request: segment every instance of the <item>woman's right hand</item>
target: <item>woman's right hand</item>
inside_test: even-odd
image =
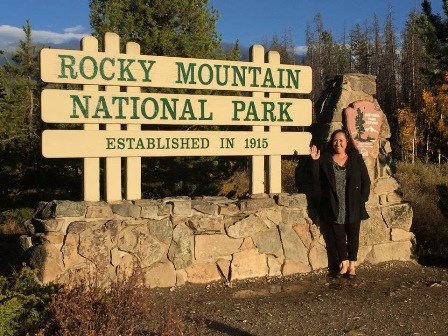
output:
[[[313,160],[318,160],[320,157],[320,149],[319,151],[315,145],[312,145],[310,149],[310,155]]]

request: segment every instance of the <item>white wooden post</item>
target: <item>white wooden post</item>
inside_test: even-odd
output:
[[[100,158],[83,158],[83,199],[86,201],[100,201]],[[88,36],[83,38],[81,42],[81,47],[83,51],[90,52],[98,52],[98,40],[92,36]],[[83,85],[83,90],[89,92],[98,91],[98,85]],[[99,130],[99,124],[84,124],[83,126],[84,130]]]
[[[251,167],[251,178],[250,182],[251,194],[259,194],[265,192],[265,183],[264,160],[264,156],[252,156]],[[264,47],[260,45],[253,45],[250,50],[250,56],[252,62],[260,63],[264,63]],[[253,92],[252,95],[255,98],[260,98],[264,97],[264,92]],[[260,132],[264,131],[264,126],[253,126],[251,131],[256,131]]]
[[[126,191],[126,199],[129,200],[141,199],[141,157],[125,157],[126,173],[125,181]],[[140,55],[140,45],[134,42],[128,42],[126,46],[126,53],[130,55]],[[129,124],[125,126],[127,130],[137,131],[141,130],[141,124]],[[135,93],[139,94],[141,91],[141,87],[127,87],[127,92],[131,93]]]
[[[269,166],[268,173],[269,177],[268,184],[269,193],[281,193],[281,184],[282,180],[281,176],[282,172],[281,167],[281,155],[270,155],[268,158]],[[280,64],[280,54],[276,51],[269,51],[267,56],[267,60],[270,65],[275,65]],[[280,138],[281,126],[269,126],[269,132],[277,133]],[[280,98],[280,93],[269,93],[269,98]]]
[[[122,196],[121,167],[121,157],[107,157],[106,160],[105,184],[106,194],[105,200],[108,202],[122,200]],[[105,42],[104,44],[106,53],[117,54],[120,52],[120,44],[119,37],[116,33],[107,32],[105,35]],[[120,92],[120,87],[118,86],[106,85],[106,92]],[[121,130],[121,125],[119,124],[106,124],[106,130]]]

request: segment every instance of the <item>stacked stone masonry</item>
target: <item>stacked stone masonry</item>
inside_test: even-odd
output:
[[[319,209],[312,209],[305,194],[281,194],[277,195],[254,195],[248,199],[236,201],[221,197],[207,197],[197,198],[181,197],[152,200],[125,201],[113,204],[63,201],[41,202],[34,217],[28,224],[29,236],[22,236],[22,245],[27,251],[29,265],[37,270],[42,282],[68,283],[88,274],[100,274],[105,281],[132,274],[137,268],[148,287],[170,287],[187,283],[205,283],[222,280],[227,281],[258,277],[284,276],[326,268],[335,264],[333,247],[328,228],[320,224],[318,217]],[[392,149],[388,140],[391,134],[387,120],[375,97],[376,89],[375,76],[347,74],[328,82],[315,108],[316,122],[313,127],[313,141],[325,143],[333,130],[344,127],[344,109],[354,102],[362,100],[373,102],[376,110],[383,115],[378,141],[365,160],[372,183],[369,201],[366,205],[370,218],[361,224],[359,263],[377,263],[392,260],[411,260],[414,237],[410,231],[413,215],[411,206],[401,199],[398,182],[394,179],[390,165]]]
[[[194,199],[184,197],[155,200],[124,201],[119,203],[58,201],[42,202],[37,209],[35,217],[27,223],[29,235],[22,237],[23,247],[27,248],[28,262],[31,267],[37,269],[39,277],[43,282],[69,283],[89,274],[100,274],[105,283],[122,276],[128,276],[138,269],[147,287],[169,287],[182,285],[186,283],[207,283],[215,281],[229,281],[259,277],[275,277],[307,272],[328,267],[325,229],[319,226],[319,219],[311,219],[316,211],[308,208],[306,194],[281,194],[236,201],[221,197],[206,197]],[[368,208],[371,218],[362,223],[361,233],[360,262],[377,263],[389,260],[410,260],[413,236],[409,231],[412,220],[412,209],[390,190],[394,197],[382,197],[376,202],[369,203]]]

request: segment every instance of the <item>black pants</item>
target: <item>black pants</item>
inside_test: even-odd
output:
[[[337,252],[340,260],[345,260],[356,261],[359,248],[360,221],[355,223],[337,224],[333,224],[333,230]]]

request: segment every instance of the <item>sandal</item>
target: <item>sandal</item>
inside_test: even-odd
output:
[[[356,274],[351,274],[347,272],[347,273],[344,274],[344,276],[345,278],[353,280],[356,279]]]
[[[335,277],[337,278],[341,278],[345,276],[347,274],[348,270],[348,260],[345,260],[341,262],[339,266],[339,271],[335,273]]]
[[[345,272],[345,277],[348,279],[356,279],[356,274],[355,267],[351,267],[349,266],[346,273]]]

